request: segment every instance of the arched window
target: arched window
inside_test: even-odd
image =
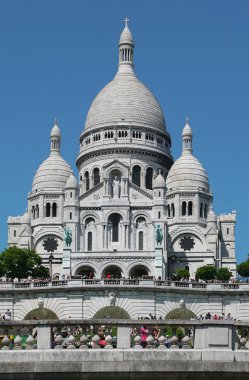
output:
[[[152,189],[153,172],[153,170],[150,166],[148,169],[147,167],[146,174],[146,189]]]
[[[94,168],[93,173],[93,185],[95,186],[99,184],[100,182],[100,175],[99,170],[98,168]]]
[[[16,230],[14,230],[14,237],[16,237]]]
[[[56,217],[57,215],[57,204],[54,202],[52,205],[52,217]]]
[[[172,217],[175,217],[175,210],[174,203],[172,203],[171,206]]]
[[[121,218],[119,214],[112,214],[109,219],[110,225],[111,223],[112,235],[112,239],[111,237],[112,242],[118,242],[119,240],[119,234],[120,220]]]
[[[33,219],[35,219],[35,207],[33,204],[31,212],[32,218]]]
[[[36,218],[39,218],[39,206],[37,203],[35,213],[36,214]]]
[[[170,205],[167,206],[167,212],[169,218],[171,215]]]
[[[193,205],[192,201],[189,201],[188,204],[188,215],[191,216],[192,216],[193,212]]]
[[[87,249],[88,251],[92,251],[92,232],[88,232],[88,242]]]
[[[182,203],[182,216],[185,216],[186,214],[186,203],[184,200]]]
[[[205,204],[204,207],[204,218],[207,218],[207,204]]]
[[[69,217],[70,220],[72,220],[72,212],[70,212]]]
[[[47,203],[46,204],[46,215],[45,213],[46,217],[50,217],[50,210],[51,206],[49,202]]]
[[[90,187],[89,174],[88,170],[87,172],[86,170],[84,177],[85,175],[85,190],[88,191]]]
[[[204,217],[203,216],[203,203],[201,203],[200,206],[200,218]]]
[[[138,243],[139,247],[139,251],[142,251],[143,249],[143,231],[139,231],[139,243],[138,241],[139,245]]]
[[[136,185],[140,187],[141,183],[141,170],[140,166],[136,165],[133,167],[132,176],[132,182]]]

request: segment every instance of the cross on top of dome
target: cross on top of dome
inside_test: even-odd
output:
[[[127,17],[124,19],[125,25],[125,27],[128,27],[128,22],[130,21]]]

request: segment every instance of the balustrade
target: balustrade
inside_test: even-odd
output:
[[[238,322],[230,320],[217,321],[211,320],[204,321],[194,320],[120,320],[111,320],[90,320],[78,321],[66,320],[60,321],[56,320],[48,321],[8,321],[0,322],[0,350],[4,351],[13,350],[53,349],[57,350],[62,349],[78,349],[82,350],[95,349],[114,349],[116,348],[142,350],[156,349],[160,350],[171,349],[195,349],[210,348],[239,349],[244,350],[248,349],[247,345],[249,326],[249,322]]]

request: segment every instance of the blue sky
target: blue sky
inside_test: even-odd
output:
[[[75,161],[79,148],[79,136],[84,127],[86,115],[92,101],[100,89],[115,76],[118,61],[117,46],[119,37],[124,25],[123,19],[128,16],[135,41],[135,69],[138,76],[153,92],[161,104],[172,139],[172,151],[175,159],[181,154],[181,132],[187,114],[194,133],[194,152],[207,170],[214,195],[214,208],[216,213],[226,213],[237,209],[236,246],[238,261],[246,260],[249,252],[248,241],[248,226],[249,204],[248,199],[249,175],[248,171],[249,111],[249,1],[245,0],[128,0],[124,1],[116,0],[44,0],[40,1],[22,0],[0,0],[0,112],[1,146],[0,249],[4,250],[7,240],[7,217],[23,214],[27,205],[27,194],[31,189],[33,177],[39,165],[49,154],[49,134],[56,116],[63,134],[62,155],[72,165],[76,174]]]

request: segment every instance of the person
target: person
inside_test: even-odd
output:
[[[113,198],[115,199],[119,198],[119,181],[116,175],[112,183],[113,191]]]
[[[5,312],[5,313],[3,317],[4,320],[11,320],[11,312],[8,308]]]
[[[142,327],[140,328],[141,344],[141,345],[144,349],[147,345],[147,344],[146,340],[149,335],[149,331],[146,326],[147,325],[142,325]]]

